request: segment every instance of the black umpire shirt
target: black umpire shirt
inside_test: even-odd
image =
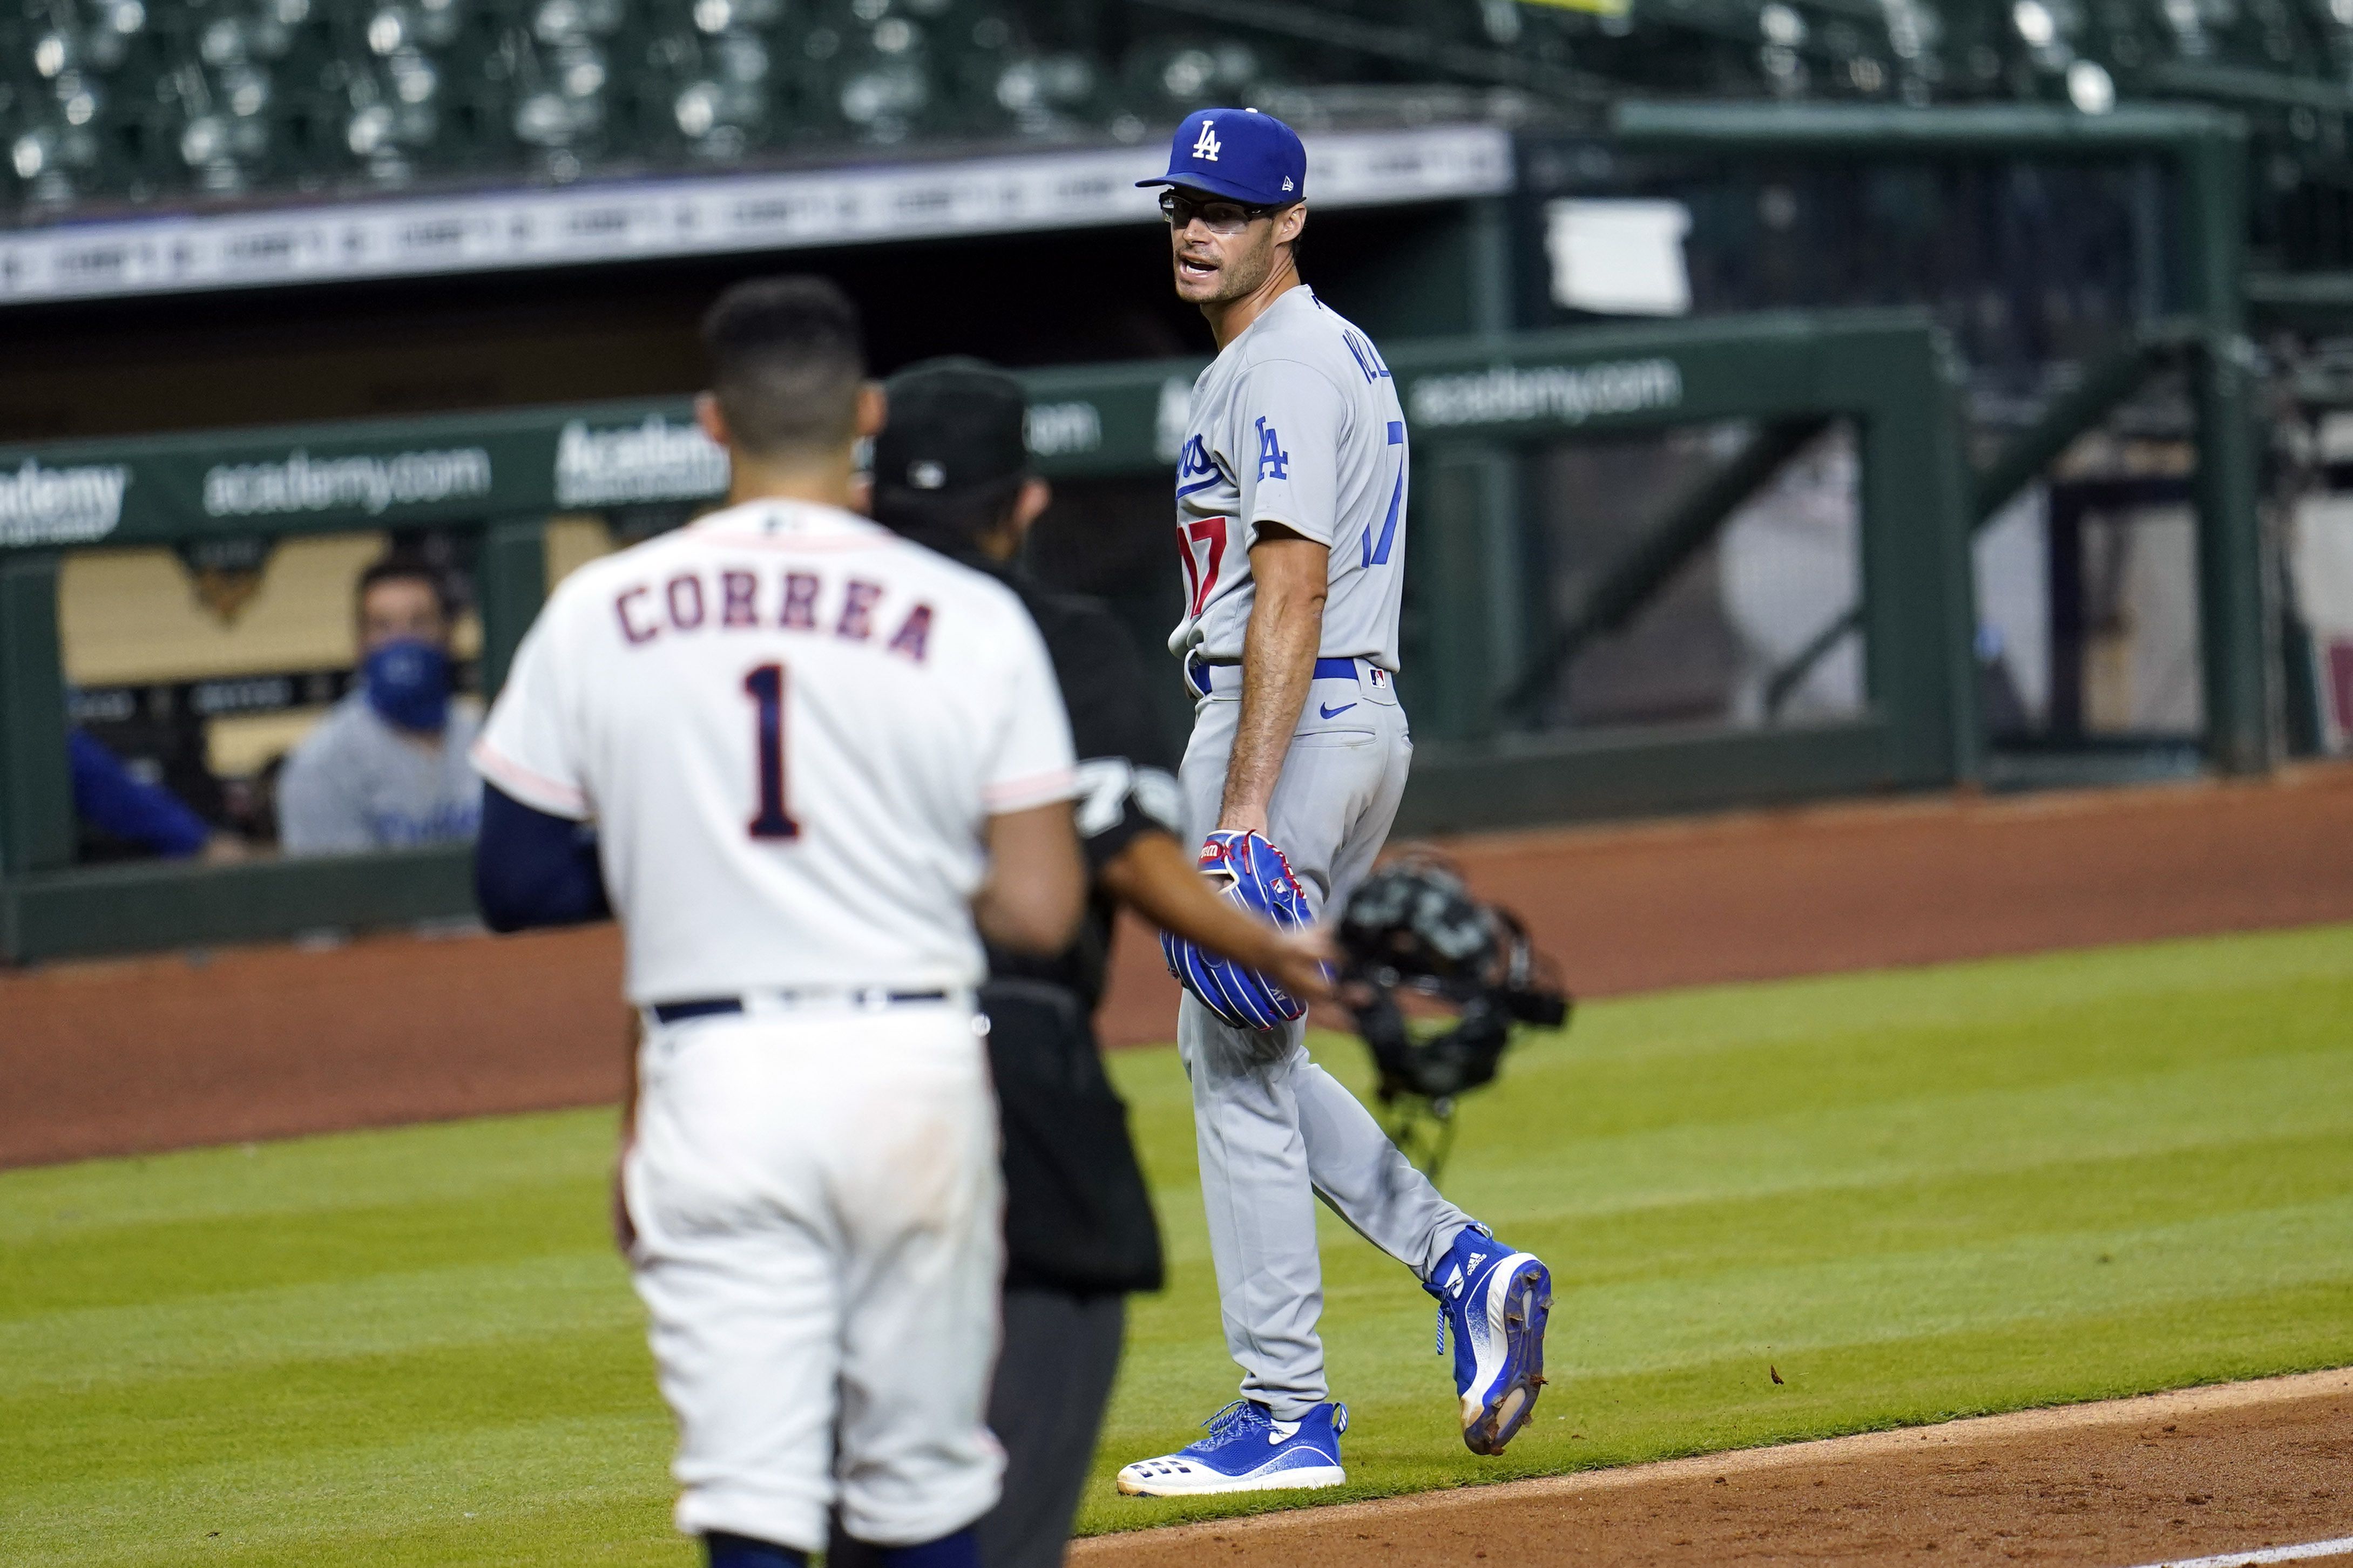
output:
[[[1079,935],[1065,952],[1045,960],[991,950],[992,984],[981,995],[992,1019],[989,1050],[999,1098],[1006,1188],[1007,1290],[1050,1290],[1080,1297],[1161,1289],[1165,1277],[1157,1226],[1127,1129],[1126,1110],[1104,1072],[1089,1023],[1103,989],[1116,905],[1099,882],[1103,868],[1145,831],[1176,831],[1180,801],[1167,742],[1155,722],[1139,657],[1124,630],[1101,603],[1048,590],[1018,570],[971,561],[1014,589],[1033,616],[1051,658],[1071,726],[1080,786],[1073,815],[1089,869],[1089,897]],[[1018,995],[1022,988],[1068,999],[1060,1005]]]
[[[1074,817],[1087,862],[1090,891],[1086,916],[1075,942],[1060,955],[1042,960],[990,949],[987,958],[993,976],[1048,981],[1072,990],[1091,1015],[1102,995],[1116,904],[1097,880],[1104,866],[1145,830],[1180,834],[1181,810],[1173,749],[1156,723],[1144,669],[1131,638],[1099,600],[1049,590],[1018,568],[968,557],[965,561],[1005,583],[1019,595],[1039,627],[1052,663],[1070,721],[1081,785]]]

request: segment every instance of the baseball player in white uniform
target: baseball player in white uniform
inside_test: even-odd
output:
[[[664,1394],[678,1420],[678,1527],[702,1538],[713,1568],[784,1568],[825,1545],[830,1507],[893,1568],[977,1568],[972,1524],[997,1501],[1003,1457],[983,1420],[996,1337],[1002,1245],[997,1122],[974,989],[984,977],[982,937],[1021,952],[1058,952],[1077,927],[1084,882],[1068,802],[1075,791],[1071,742],[1045,647],[1011,590],[849,512],[852,442],[882,422],[848,300],[818,279],[781,278],[731,289],[703,325],[716,376],[701,416],[733,458],[732,505],[686,528],[584,567],[559,586],[524,641],[474,753],[488,787],[477,878],[485,911],[501,927],[592,917],[607,900],[626,930],[628,995],[644,1016],[631,1139],[621,1169],[629,1254]]]
[[[1370,340],[1301,283],[1292,249],[1306,219],[1304,150],[1288,126],[1251,110],[1213,109],[1191,115],[1174,138],[1164,195],[1177,294],[1201,306],[1220,352],[1195,384],[1175,491],[1188,604],[1171,641],[1198,708],[1179,779],[1194,840],[1255,833],[1282,851],[1311,908],[1335,910],[1371,867],[1398,807],[1412,751],[1395,686],[1409,492],[1409,441],[1394,380]],[[1210,1436],[1176,1453],[1127,1465],[1117,1482],[1129,1494],[1176,1495],[1339,1484],[1345,1408],[1331,1401],[1317,1325],[1322,1301],[1314,1204],[1319,1195],[1363,1236],[1415,1271],[1451,1327],[1464,1441],[1475,1453],[1497,1453],[1526,1420],[1539,1387],[1551,1277],[1537,1258],[1498,1243],[1410,1165],[1352,1095],[1308,1058],[1295,1003],[1259,1016],[1293,1020],[1254,1029],[1205,1002],[1178,942],[1171,962],[1187,984],[1177,1026],[1195,1104],[1201,1176],[1228,1347],[1244,1372],[1240,1399],[1210,1419]]]

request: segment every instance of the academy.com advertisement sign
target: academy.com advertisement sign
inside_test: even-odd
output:
[[[98,464],[51,468],[29,458],[12,469],[0,462],[0,547],[94,543],[113,532],[121,521],[125,492],[131,481],[131,469],[122,464]]]
[[[490,452],[480,446],[431,450],[406,450],[390,454],[315,458],[299,448],[281,459],[210,466],[203,476],[202,506],[207,517],[236,518],[358,510],[374,519],[396,507],[484,498],[492,494],[493,462]]]
[[[310,532],[389,526],[476,522],[545,506],[547,439],[492,429],[456,433],[425,426],[376,441],[336,440],[332,431],[302,432],[306,437],[266,444],[241,442],[206,450],[168,450],[132,463],[134,481],[120,542],[159,534],[174,542],[217,531]]]
[[[725,493],[731,471],[727,456],[691,419],[673,420],[654,413],[636,424],[599,428],[585,419],[569,419],[558,432],[553,474],[554,500],[558,506],[575,507],[702,500]]]
[[[701,500],[725,491],[726,458],[686,419],[639,410],[615,418],[571,417],[548,410],[353,426],[160,438],[114,448],[0,455],[0,550],[174,544],[216,536],[295,533],[474,523],[650,500]]]
[[[180,544],[208,539],[498,522],[648,506],[687,513],[723,499],[730,480],[727,455],[701,431],[688,399],[673,399],[158,437],[140,441],[0,452],[0,551]],[[1739,403],[1756,383],[1748,353],[1627,352],[1623,335],[1590,359],[1547,342],[1540,358],[1496,354],[1492,347],[1398,353],[1393,361],[1410,433],[1418,439],[1710,416],[1704,410]],[[1039,471],[1056,480],[1152,473],[1171,461],[1187,428],[1196,360],[1025,372],[1032,394],[1024,435]]]
[[[693,506],[725,496],[729,462],[681,403],[667,406],[510,411],[474,416],[153,439],[113,447],[0,454],[0,550],[181,543],[207,537],[480,523],[651,503]]]
[[[1683,401],[1683,375],[1675,360],[1655,356],[1588,364],[1525,367],[1500,365],[1464,374],[1425,375],[1413,382],[1406,399],[1409,420],[1416,426],[1431,428],[1544,421],[1579,426],[1592,418],[1673,409]]]

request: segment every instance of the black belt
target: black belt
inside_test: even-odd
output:
[[[945,989],[888,992],[871,990],[786,992],[774,994],[789,1007],[797,999],[814,1002],[839,998],[858,1005],[893,1005],[906,1004],[943,1002],[949,998]],[[742,998],[731,996],[696,999],[651,1005],[649,1010],[659,1024],[670,1025],[707,1016],[739,1015],[749,1010]]]

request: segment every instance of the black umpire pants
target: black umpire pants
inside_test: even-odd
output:
[[[1005,1297],[1005,1337],[989,1402],[989,1424],[1007,1449],[1008,1466],[1002,1500],[979,1526],[984,1568],[1059,1568],[1089,1472],[1119,1359],[1124,1333],[1125,1298],[1115,1293],[1082,1297],[1050,1289],[1008,1290]]]
[[[1050,1289],[1008,1289],[1003,1300],[1003,1343],[991,1391],[987,1419],[1008,1455],[1002,1500],[977,1525],[983,1568],[1060,1568],[1089,1470],[1118,1363],[1124,1334],[1125,1298],[1118,1292],[1083,1296]],[[881,1558],[875,1548],[846,1538],[836,1517],[826,1568],[875,1568]]]

